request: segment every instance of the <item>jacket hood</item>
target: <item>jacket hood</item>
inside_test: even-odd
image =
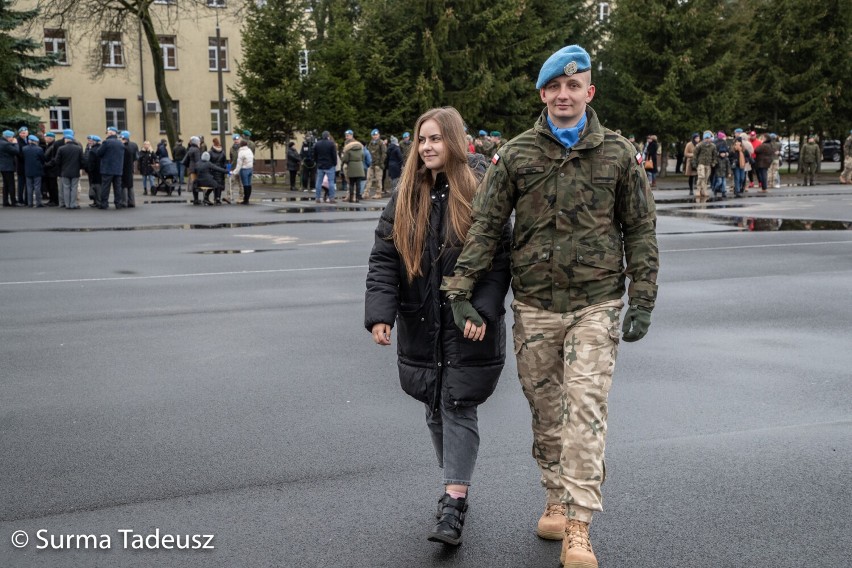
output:
[[[345,144],[343,151],[347,151],[351,149],[359,149],[363,148],[363,144],[362,144],[357,140],[353,139],[353,140]]]

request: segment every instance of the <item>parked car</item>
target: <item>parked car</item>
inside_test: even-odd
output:
[[[793,163],[798,161],[799,157],[799,142],[795,140],[790,141],[782,143],[781,154],[782,160]]]
[[[828,161],[839,162],[841,158],[841,152],[842,148],[840,140],[825,140],[823,144],[822,155],[823,153],[823,161]]]

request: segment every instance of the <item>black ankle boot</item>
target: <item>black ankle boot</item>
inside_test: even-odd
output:
[[[461,544],[462,540],[462,533],[466,512],[468,508],[466,498],[454,499],[447,494],[445,494],[438,503],[441,508],[441,513],[437,523],[429,535],[428,540],[457,546]]]

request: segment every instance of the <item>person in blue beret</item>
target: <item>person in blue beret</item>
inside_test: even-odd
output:
[[[14,207],[18,205],[15,189],[15,173],[17,168],[17,164],[20,154],[20,150],[16,141],[15,131],[10,130],[4,130],[0,139],[0,176],[2,176],[3,190],[3,207]]]
[[[604,127],[590,104],[596,94],[590,54],[579,45],[568,45],[552,54],[542,65],[535,85],[544,108],[533,127],[508,142],[494,154],[471,207],[472,226],[451,276],[444,276],[441,287],[452,307],[455,324],[461,329],[483,327],[483,319],[471,302],[476,284],[487,271],[500,244],[501,231],[514,212],[515,220],[511,251],[514,325],[513,341],[520,384],[532,410],[533,450],[546,494],[545,509],[536,527],[538,537],[562,541],[561,564],[567,568],[597,568],[588,528],[594,513],[602,510],[607,404],[619,343],[639,341],[647,334],[657,293],[658,252],[654,198],[642,165],[642,156],[626,138]],[[625,293],[629,302],[621,323]]]

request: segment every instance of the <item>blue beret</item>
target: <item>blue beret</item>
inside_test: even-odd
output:
[[[487,132],[483,130],[479,130],[478,135],[481,136],[486,136],[487,134]]]
[[[551,80],[564,74],[570,76],[577,73],[591,70],[591,63],[589,54],[581,47],[577,45],[569,45],[552,54],[545,62],[541,68],[536,85],[536,89],[541,89]]]
[[[708,131],[704,131],[703,135],[703,139],[712,139],[713,135],[712,136],[712,132]]]
[[[63,136],[66,137],[73,138],[74,136],[74,131],[71,129],[67,129],[63,130]]]
[[[121,131],[120,136],[122,138],[127,139],[129,140],[131,136],[130,132],[125,130],[126,131]]]
[[[374,128],[371,132],[371,135],[374,135],[379,134],[379,130]]]
[[[240,139],[240,135],[235,133],[235,134],[232,135],[232,139],[234,140],[238,140]]]
[[[3,137],[6,138],[12,137],[16,134],[15,133],[9,130],[4,130],[2,134]]]
[[[18,129],[18,133],[27,132],[28,132],[28,127],[26,126],[22,126]]]
[[[45,139],[46,138],[51,137],[51,138],[55,138],[56,135],[53,132],[49,131],[44,134]]]
[[[404,132],[402,136],[404,138],[410,138],[410,133],[408,132]]]
[[[117,133],[118,133],[118,131],[117,127],[113,126],[109,126],[108,128],[107,126],[107,131],[111,131]]]
[[[39,140],[37,136],[33,135],[29,135],[28,137],[28,141],[33,142],[39,142]]]
[[[345,135],[353,135],[354,133],[351,129],[347,129],[345,132]]]
[[[99,136],[95,135],[93,135],[92,138],[92,140],[98,143],[102,141],[102,140]]]

